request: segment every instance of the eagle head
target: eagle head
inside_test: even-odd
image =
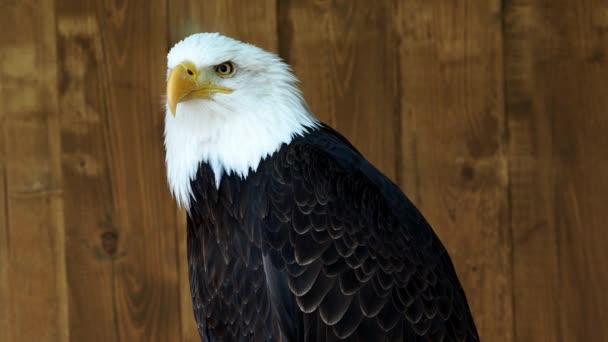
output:
[[[318,122],[308,110],[297,85],[298,81],[287,64],[274,54],[252,45],[238,41],[216,33],[201,33],[192,35],[177,43],[170,51],[167,58],[167,79],[165,133],[165,144],[168,180],[172,192],[182,206],[190,207],[191,184],[201,163],[208,163],[214,171],[216,186],[220,186],[222,175],[234,173],[246,178],[250,171],[255,171],[260,161],[279,149],[282,144],[289,143],[293,137],[317,126]]]

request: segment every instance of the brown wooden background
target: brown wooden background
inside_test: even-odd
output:
[[[184,214],[175,207],[167,188],[163,161],[161,96],[164,89],[165,57],[169,47],[187,34],[202,31],[220,31],[279,53],[295,68],[310,106],[320,118],[342,131],[375,164],[401,185],[430,221],[450,251],[469,298],[483,341],[608,341],[608,66],[608,2],[604,0],[452,0],[354,1],[240,0],[218,1],[182,0],[0,0],[0,341],[196,341],[185,270]]]

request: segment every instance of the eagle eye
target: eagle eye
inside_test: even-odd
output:
[[[227,77],[231,76],[234,72],[235,71],[235,67],[233,63],[229,61],[220,64],[215,67],[215,70],[218,75],[222,77]]]

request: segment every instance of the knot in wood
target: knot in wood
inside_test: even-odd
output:
[[[117,232],[111,231],[106,231],[108,232],[104,232],[101,236],[101,241],[103,250],[110,255],[112,255],[116,254],[118,245],[118,236]]]

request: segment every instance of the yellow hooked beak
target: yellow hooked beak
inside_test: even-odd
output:
[[[209,77],[205,77],[199,80],[200,73],[192,63],[188,62],[183,62],[173,68],[168,78],[167,85],[167,100],[170,111],[175,117],[177,104],[181,102],[196,98],[209,99],[213,93],[223,93],[228,94],[233,92],[231,88],[222,87],[214,84]]]

